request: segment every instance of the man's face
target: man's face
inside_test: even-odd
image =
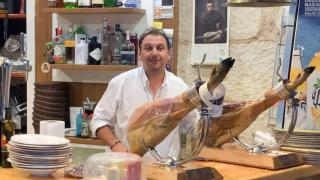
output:
[[[166,40],[160,35],[147,35],[143,40],[141,46],[141,48],[139,52],[139,58],[143,63],[143,65],[146,71],[156,71],[164,69],[165,65],[168,63],[170,56],[170,51],[167,46]]]
[[[213,3],[208,3],[207,2],[206,7],[208,11],[209,12],[213,11],[214,6]]]

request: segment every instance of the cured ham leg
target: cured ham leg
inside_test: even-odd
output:
[[[200,105],[202,101],[195,88],[191,88],[191,89],[185,92],[180,95],[173,98],[166,99],[158,101],[159,102],[148,103],[135,110],[135,111],[129,121],[128,132],[127,138],[128,138],[129,147],[130,151],[139,155],[144,155],[147,151],[145,147],[153,148],[167,137],[170,133],[187,114],[199,105]],[[230,69],[233,65],[235,59],[227,58],[219,63],[214,65],[211,74],[207,83],[202,86],[207,86],[208,91],[211,92],[221,83],[226,76]]]
[[[242,104],[237,107],[224,107],[224,111],[221,117],[215,118],[212,121],[212,125],[210,130],[210,134],[206,145],[213,146],[219,146],[231,139],[229,132],[234,137],[238,136],[241,132],[248,128],[251,123],[257,118],[257,116],[267,109],[275,104],[280,101],[288,99],[290,96],[294,94],[295,89],[303,83],[313,71],[315,67],[307,67],[302,73],[297,76],[293,82],[285,82],[280,86],[273,89],[268,90],[265,94],[264,99],[248,102]]]

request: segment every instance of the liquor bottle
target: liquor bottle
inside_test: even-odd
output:
[[[120,64],[121,56],[121,51],[123,40],[123,38],[122,33],[120,28],[120,24],[116,24],[115,27],[115,32],[113,37],[112,46],[113,44],[112,51],[112,64]]]
[[[12,111],[11,107],[6,107],[5,110],[5,119],[2,123],[2,127],[1,132],[2,130],[1,139],[1,164],[2,168],[10,168],[11,166],[10,162],[7,161],[8,155],[8,153],[6,145],[11,138],[15,133],[15,124],[13,120],[12,119]]]
[[[78,0],[78,7],[81,8],[90,8],[91,6],[91,0]]]
[[[92,0],[92,4],[91,7],[94,8],[102,8],[103,6],[103,0]]]
[[[114,7],[115,5],[115,0],[103,0],[104,2],[104,7]]]
[[[97,41],[97,37],[95,36],[94,35],[91,39],[91,40],[88,46],[89,46],[89,53],[88,64],[91,65],[97,65],[101,64],[101,46]]]
[[[135,49],[135,61],[134,65],[137,65],[138,49],[138,40],[137,33],[130,33],[130,40],[132,44],[133,42]]]
[[[57,27],[56,30],[56,35],[53,40],[54,44],[53,50],[54,48],[53,56],[54,57],[52,57],[55,64],[61,64],[65,63],[65,49],[63,40],[62,35],[62,27]]]
[[[73,28],[73,24],[69,24],[69,27],[67,32],[64,36],[65,55],[66,62],[69,64],[74,64],[75,54],[75,34]]]
[[[103,30],[101,34],[101,52],[102,50],[101,56],[102,54],[101,61],[101,65],[104,65],[111,64],[112,58],[112,37],[108,27],[108,22],[106,18],[104,18],[103,23]]]
[[[77,3],[78,5],[77,0],[63,0],[64,6],[66,8],[77,8]]]
[[[122,44],[121,53],[121,59],[120,64],[127,65],[135,65],[135,48],[134,44],[130,41],[130,32],[128,31],[126,31],[126,41]]]

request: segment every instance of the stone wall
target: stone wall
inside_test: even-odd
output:
[[[263,97],[264,91],[271,87],[274,68],[274,60],[276,48],[277,35],[280,29],[280,23],[283,9],[279,7],[265,8],[234,8],[229,8],[230,14],[229,22],[230,50],[229,55],[237,60],[224,82],[226,89],[226,100],[231,101],[245,101],[258,99]],[[197,77],[195,68],[189,63],[191,54],[192,23],[193,1],[179,1],[179,38],[177,74],[185,80],[188,84],[192,84],[193,80]],[[257,119],[245,132],[241,134],[240,138],[247,142],[251,140],[252,133],[258,130],[271,132],[267,127],[268,121],[268,111],[259,116]],[[210,67],[205,67],[201,69],[203,77],[207,77],[210,71]]]

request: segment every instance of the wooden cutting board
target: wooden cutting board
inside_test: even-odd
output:
[[[273,151],[269,153],[256,154],[250,153],[240,148],[235,148],[231,146],[228,146],[223,148],[212,148],[204,147],[198,156],[199,161],[200,160],[221,162],[234,164],[260,168],[274,170],[282,169],[295,166],[300,165],[304,163],[303,158],[297,154],[292,152],[280,151]]]

